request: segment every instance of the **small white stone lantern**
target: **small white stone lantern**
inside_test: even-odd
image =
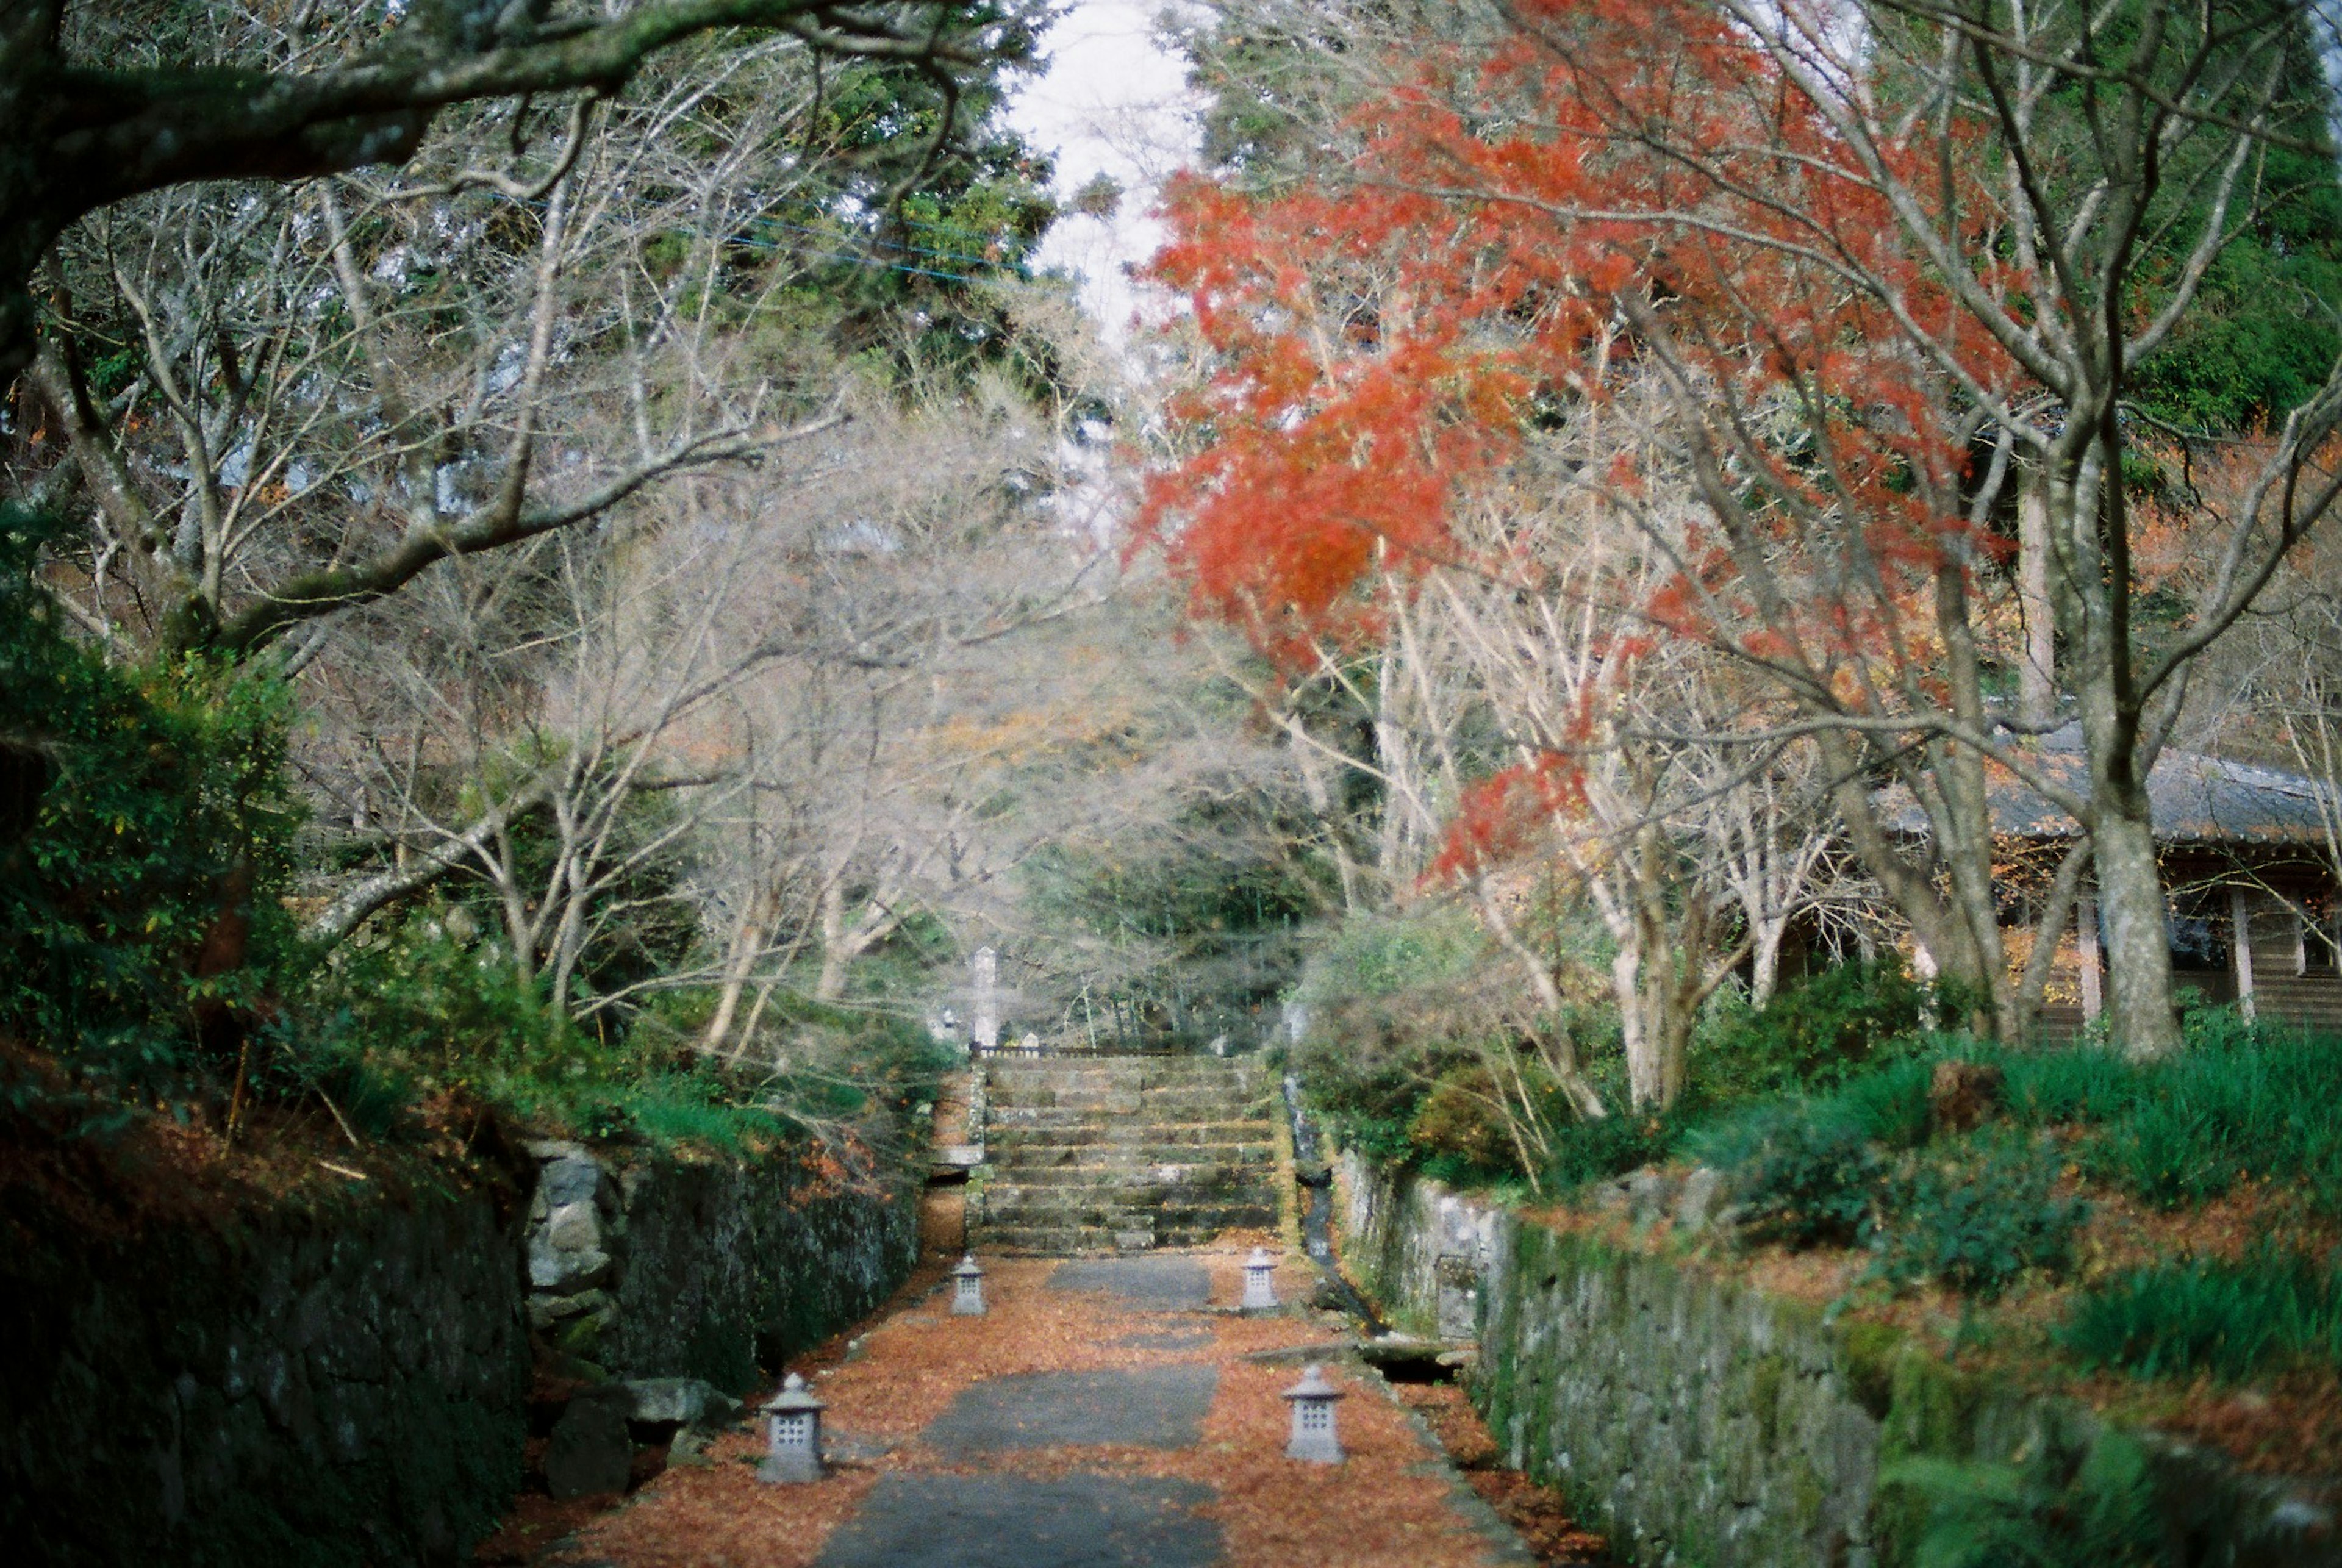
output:
[[[760,1480],[773,1483],[796,1483],[819,1481],[825,1473],[821,1453],[821,1413],[826,1406],[807,1389],[801,1375],[791,1372],[778,1393],[761,1407],[767,1419],[768,1455],[758,1473]]]
[[[951,1308],[952,1315],[984,1315],[986,1311],[982,1284],[984,1272],[969,1253],[951,1271],[955,1283],[955,1293]]]
[[[1282,1394],[1291,1406],[1291,1431],[1286,1453],[1291,1459],[1321,1463],[1341,1463],[1346,1456],[1336,1435],[1335,1403],[1346,1395],[1326,1381],[1319,1365],[1306,1365],[1300,1382]]]
[[[1275,1261],[1265,1248],[1255,1247],[1244,1265],[1244,1283],[1241,1308],[1246,1311],[1276,1309],[1280,1303],[1276,1293],[1274,1282]]]

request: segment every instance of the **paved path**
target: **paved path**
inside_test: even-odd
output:
[[[940,1291],[896,1309],[813,1383],[829,1408],[833,1474],[816,1485],[768,1487],[755,1481],[756,1443],[745,1433],[721,1438],[700,1462],[673,1467],[621,1509],[584,1530],[562,1562],[646,1568],[1279,1568],[1288,1564],[1456,1568],[1530,1563],[1529,1557],[1429,1446],[1419,1427],[1375,1379],[1335,1361],[1328,1373],[1345,1391],[1339,1427],[1351,1458],[1339,1468],[1300,1464],[1282,1457],[1287,1412],[1279,1395],[1306,1360],[1339,1350],[1339,1328],[1302,1312],[1246,1317],[1227,1310],[1240,1293],[1242,1252],[1232,1248],[1126,1258],[991,1263],[986,1317],[953,1317]],[[1287,1294],[1306,1287],[1309,1271],[1297,1265],[1279,1273]]]

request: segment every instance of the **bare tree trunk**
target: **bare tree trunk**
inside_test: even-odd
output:
[[[1787,923],[1786,917],[1772,916],[1752,924],[1751,970],[1749,1001],[1754,1009],[1761,1011],[1768,1005],[1777,988],[1780,951],[1786,937]]]
[[[1316,754],[1315,745],[1304,733],[1302,720],[1296,714],[1281,714],[1281,724],[1286,734],[1289,750],[1309,805],[1324,825],[1327,845],[1335,863],[1345,914],[1356,914],[1361,909],[1356,870],[1349,851],[1344,824],[1336,811],[1321,760]]]
[[[2050,584],[2050,553],[2047,501],[2037,467],[2026,463],[2017,468],[2019,536],[2018,600],[2024,636],[2024,654],[2018,668],[2018,714],[2023,724],[2043,731],[2056,722],[2055,619]]]
[[[2098,786],[2095,859],[2108,974],[2107,1015],[2111,1037],[2132,1058],[2152,1058],[2177,1053],[2183,1044],[2175,1012],[2166,900],[2144,790],[2130,790],[2126,800],[2108,785]]]
[[[841,880],[833,877],[824,887],[819,901],[819,926],[822,957],[814,993],[816,1000],[826,1003],[835,1002],[844,994],[846,969],[850,957],[845,915],[845,890]]]

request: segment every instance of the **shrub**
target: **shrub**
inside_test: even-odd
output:
[[[1708,1163],[1733,1173],[1751,1234],[1799,1247],[1826,1243],[1850,1244],[1860,1237],[1886,1169],[1884,1158],[1860,1124],[1822,1103],[1793,1103],[1750,1113],[1695,1140],[1694,1146]]]
[[[1908,1458],[1881,1470],[1881,1489],[1915,1493],[1927,1511],[1913,1558],[1915,1568],[2159,1568],[2176,1562],[2155,1509],[2155,1491],[2146,1450],[2136,1439],[2110,1429],[2101,1433],[2077,1463],[2043,1443],[2021,1463],[2000,1464]]]
[[[2058,1162],[2054,1146],[2006,1131],[1979,1136],[1948,1158],[1908,1157],[1880,1186],[1877,1213],[1865,1238],[1877,1253],[1876,1273],[1898,1283],[1933,1280],[1968,1295],[1990,1300],[2030,1269],[2060,1271],[2069,1260],[2073,1238],[2087,1216],[2087,1204],[2055,1193]]]
[[[1897,965],[1876,963],[1836,965],[1786,987],[1761,1011],[1727,1012],[1698,1047],[1695,1074],[1720,1101],[1809,1090],[1830,1090],[1917,1047],[1928,993]]]
[[[2187,1377],[2202,1372],[2228,1381],[2247,1378],[2273,1363],[2305,1359],[2342,1371],[2342,1276],[2297,1252],[2262,1248],[2236,1263],[2207,1259],[2134,1270],[2079,1299],[2057,1337],[2087,1366],[2119,1369],[2141,1377]]]
[[[1441,1076],[1419,1104],[1406,1134],[1410,1144],[1426,1157],[1449,1156],[1466,1167],[1487,1171],[1516,1170],[1519,1160],[1488,1070],[1478,1063],[1457,1065]]]
[[[33,571],[46,524],[13,506],[0,506],[0,750],[9,796],[0,806],[0,1029],[55,1052],[85,1080],[128,1100],[178,1093],[185,1084],[202,1017],[225,1018],[255,1006],[274,987],[292,949],[292,924],[281,904],[297,817],[283,771],[289,697],[281,681],[204,658],[116,665],[67,636]]]
[[[1574,1122],[1560,1128],[1554,1137],[1554,1155],[1547,1167],[1548,1184],[1556,1192],[1566,1193],[1592,1183],[1607,1180],[1671,1157],[1684,1135],[1685,1124],[1681,1116],[1644,1116],[1622,1112],[1597,1119]]]

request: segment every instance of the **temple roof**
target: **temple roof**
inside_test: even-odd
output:
[[[2157,840],[2165,844],[2255,844],[2277,845],[2326,845],[2326,812],[2340,807],[2334,788],[2307,775],[2167,747],[2149,775],[2148,792]],[[1996,834],[2054,840],[2079,836],[2079,826],[2068,814],[2002,769],[1994,766],[1988,794]],[[2077,724],[2069,724],[2041,738],[2032,748],[2039,772],[2057,784],[2087,795],[2089,780]],[[1926,817],[1900,785],[1885,792],[1894,825],[1904,832],[1925,834]]]

